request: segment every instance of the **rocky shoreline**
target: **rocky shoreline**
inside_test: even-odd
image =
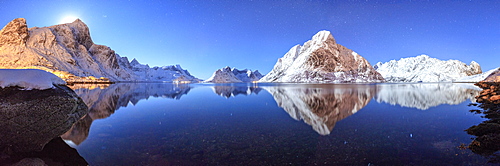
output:
[[[489,163],[493,163],[497,164],[500,163],[500,153],[499,155],[500,147],[500,82],[490,82],[482,81],[474,85],[478,86],[484,90],[479,93],[481,94],[476,97],[478,104],[470,104],[476,106],[481,110],[473,110],[469,111],[479,114],[483,114],[482,118],[483,117],[488,119],[477,125],[472,126],[465,130],[468,134],[475,136],[470,144],[466,148],[470,149],[474,153],[484,156],[489,159]]]
[[[483,89],[483,91],[481,91],[479,96],[476,97],[478,103],[493,104],[500,104],[500,82],[488,82],[482,81],[475,84],[475,85]]]

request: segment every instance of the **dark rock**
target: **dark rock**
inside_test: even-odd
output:
[[[0,129],[0,149],[7,153],[39,151],[52,139],[58,137],[70,129],[72,125],[87,113],[88,109],[83,100],[78,97],[75,92],[65,86],[55,85],[55,88],[43,90],[21,90],[17,87],[0,88],[0,126],[3,126]]]
[[[489,162],[497,164],[500,163],[500,154],[498,153],[500,150],[500,100],[497,100],[500,96],[496,95],[500,92],[500,82],[489,82],[484,81],[474,84],[484,89],[479,96],[476,96],[478,103],[481,103],[477,107],[483,110],[474,110],[475,112],[479,112],[485,115],[483,117],[488,119],[477,125],[475,125],[465,130],[468,134],[476,136],[473,140],[467,147],[473,152],[484,156],[489,159]]]
[[[45,146],[42,151],[37,151],[16,153],[8,155],[2,154],[7,157],[0,159],[0,165],[12,165],[13,166],[18,165],[22,166],[29,165],[70,165],[75,166],[84,165],[88,165],[87,161],[81,156],[79,154],[76,149],[72,148],[63,141],[60,136],[53,139],[48,143]]]

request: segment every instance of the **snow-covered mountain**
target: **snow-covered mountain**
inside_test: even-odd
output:
[[[247,69],[241,70],[235,68],[231,68],[227,66],[214,72],[212,76],[208,79],[203,82],[210,83],[230,83],[249,82],[258,81],[259,79],[263,77],[262,74],[257,71],[259,70],[252,71]]]
[[[119,57],[126,68],[132,70],[134,74],[138,76],[137,80],[146,81],[155,81],[178,82],[200,82],[201,80],[191,75],[188,71],[183,69],[180,65],[174,65],[158,67],[157,66],[153,67],[149,67],[149,65],[145,65],[140,63],[135,59],[134,59],[127,65],[128,59],[125,57]]]
[[[474,97],[478,95],[481,89],[470,84],[464,84],[442,83],[437,84],[415,83],[410,83],[406,84],[378,84],[377,86],[378,92],[374,99],[380,103],[388,103],[392,105],[399,105],[403,107],[416,108],[422,110],[426,110],[430,108],[444,104],[455,105],[462,103],[468,99],[472,102],[475,102]]]
[[[95,44],[91,39],[89,29],[85,23],[78,19],[71,23],[57,25],[46,27],[38,27],[28,28],[25,18],[17,18],[6,25],[0,32],[0,68],[15,69],[31,68],[44,70],[55,74],[68,82],[109,81],[171,81],[180,80],[199,81],[179,66],[162,67],[147,69],[135,62],[129,62],[125,57],[121,57],[113,50],[107,46]]]
[[[402,58],[398,61],[394,60],[384,63],[379,62],[373,67],[389,82],[451,82],[465,76],[469,76],[477,74],[482,73],[480,65],[473,60],[469,65],[457,60],[449,60],[445,61],[434,58],[432,58],[427,55],[421,55],[416,57]]]
[[[294,120],[302,120],[313,128],[316,132],[322,135],[329,135],[337,122],[357,112],[368,104],[376,93],[376,88],[370,85],[359,85],[352,87],[352,85],[337,85],[340,86],[347,86],[343,88],[333,89],[329,89],[321,87],[315,87],[311,86],[307,87],[289,86],[274,86],[262,87],[271,94],[272,94],[279,107],[282,107]]]
[[[496,71],[500,70],[498,69],[500,68],[496,68],[482,73],[469,76],[467,76],[459,78],[453,82],[479,82],[484,80],[490,75]]]
[[[368,61],[353,51],[337,43],[329,31],[321,31],[314,35],[310,41],[305,42],[303,46],[297,45],[293,47],[281,58],[277,62],[271,72],[262,78],[259,82],[295,82],[318,83],[330,83],[353,82],[384,82],[384,78],[370,65]]]

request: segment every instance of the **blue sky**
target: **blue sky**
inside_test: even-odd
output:
[[[160,66],[178,64],[195,76],[205,80],[217,69],[228,66],[244,69],[260,70],[264,75],[272,69],[278,58],[282,57],[290,48],[297,44],[302,44],[320,30],[330,30],[338,43],[352,49],[365,58],[373,65],[380,61],[386,61],[425,54],[442,60],[455,59],[468,63],[473,60],[479,63],[484,71],[500,66],[500,2],[493,0],[433,0],[429,1],[419,0],[381,1],[369,0],[363,1],[347,0],[329,1],[301,0],[289,1],[285,0],[267,1],[250,0],[232,1],[215,0],[183,1],[138,1],[134,0],[124,1],[96,1],[90,0],[66,1],[0,1],[0,25],[3,26],[15,18],[26,18],[29,27],[40,27],[59,24],[64,17],[71,16],[78,17],[89,26],[92,38],[95,43],[109,46],[119,54],[152,66]]]

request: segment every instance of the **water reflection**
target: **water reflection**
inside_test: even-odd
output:
[[[405,107],[416,108],[422,110],[426,110],[432,107],[444,104],[455,105],[462,103],[468,99],[471,101],[475,101],[474,96],[479,94],[480,89],[470,84],[455,84],[451,83],[429,84],[418,83],[416,84],[378,84],[377,87],[379,90],[375,98],[377,102],[382,103],[388,103],[392,105],[398,105]]]
[[[456,148],[460,143],[469,141],[470,136],[460,131],[480,121],[468,114],[466,104],[440,107],[444,109],[457,111],[400,111],[405,109],[375,102],[369,103],[374,97],[380,99],[381,88],[388,90],[394,87],[394,93],[385,92],[386,98],[405,98],[409,94],[396,91],[405,90],[411,85],[388,84],[354,85],[343,84],[337,85],[273,84],[242,84],[226,86],[211,86],[207,88],[205,84],[178,85],[172,84],[120,84],[90,89],[75,89],[89,105],[91,112],[77,123],[62,137],[80,145],[76,149],[93,165],[238,165],[282,165],[291,163],[297,165],[402,165],[406,164],[425,165],[479,165],[485,160],[469,151],[461,151]],[[414,86],[414,91],[431,91],[438,96],[445,96],[453,88],[429,88]],[[112,117],[95,123],[90,136],[85,143],[81,144],[87,137],[93,120],[109,116],[116,110],[138,102],[142,104],[121,110]],[[471,96],[466,90],[451,97],[443,97],[442,103],[453,103],[455,99],[465,100]],[[158,100],[147,102],[143,100],[152,96],[181,100],[162,102]],[[427,95],[416,95],[406,100],[419,100]],[[235,97],[225,101],[213,93],[226,97]],[[180,97],[195,89],[188,97]],[[306,124],[290,119],[303,120]]]
[[[234,86],[228,85],[226,86],[213,86],[213,90],[217,95],[225,97],[225,98],[234,97],[241,94],[246,96],[252,94],[252,93],[258,95],[258,93],[263,89],[258,87],[252,86],[246,86],[248,85],[240,86]]]
[[[191,87],[185,84],[155,84],[153,83],[149,84],[125,83],[123,84],[100,85],[90,84],[77,84],[70,86],[76,93],[86,103],[89,108],[89,113],[82,118],[71,127],[72,128],[60,137],[66,140],[70,140],[69,144],[74,144],[78,145],[84,141],[88,136],[90,127],[93,121],[97,119],[103,119],[108,117],[121,107],[126,107],[129,103],[136,105],[141,100],[151,97],[159,98],[158,97],[180,100],[181,96],[185,95],[190,91]]]
[[[304,122],[312,126],[316,132],[322,135],[329,135],[337,122],[355,113],[362,108],[366,106],[377,92],[375,85],[317,85],[309,86],[303,85],[301,86],[270,86],[265,88],[268,92],[272,94],[276,102],[295,120],[304,120]]]

